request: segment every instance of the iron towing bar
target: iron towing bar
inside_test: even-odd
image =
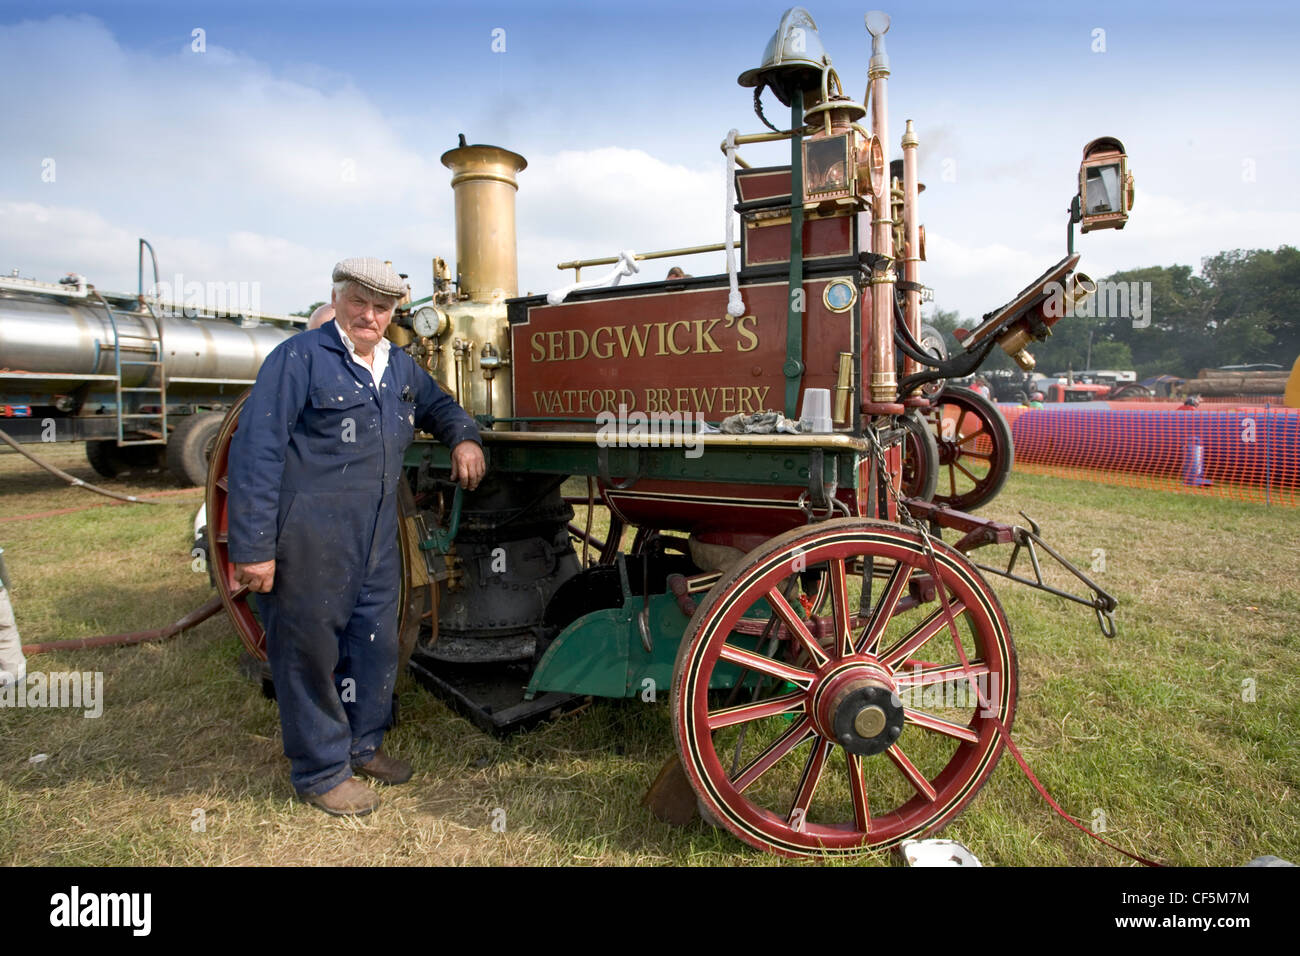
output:
[[[1117,600],[1042,538],[1040,525],[1020,511],[1031,527],[1025,528],[973,515],[925,501],[906,499],[907,508],[916,516],[928,520],[932,525],[961,532],[962,536],[954,545],[955,549],[967,554],[980,547],[998,544],[1014,544],[1005,569],[972,561],[978,569],[1094,609],[1101,634],[1109,639],[1116,636],[1114,612],[1118,604]],[[1043,578],[1038,552],[1039,548],[1087,587],[1091,593],[1090,598],[1076,595],[1047,584]],[[1034,577],[1030,578],[1015,574],[1015,568],[1023,549],[1028,554]]]

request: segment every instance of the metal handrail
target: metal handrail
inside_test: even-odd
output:
[[[715,243],[710,244],[637,254],[634,254],[633,259],[639,261],[722,251],[726,248],[724,243]],[[615,256],[581,260],[575,260],[557,264],[558,270],[575,269],[575,278],[580,277],[581,268],[598,265],[616,264],[622,261],[621,256]]]

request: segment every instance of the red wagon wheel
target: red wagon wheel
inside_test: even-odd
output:
[[[940,470],[938,445],[931,424],[917,412],[913,411],[898,419],[906,431],[903,445],[902,470],[900,481],[900,492],[905,497],[928,501],[932,501],[937,490]]]
[[[239,416],[250,392],[245,391],[227,412],[211,452],[206,492],[206,506],[210,564],[224,607],[244,646],[256,660],[266,661],[265,634],[247,588],[236,582],[233,563],[229,557],[228,471],[231,440],[238,427]],[[399,598],[399,672],[405,669],[419,634],[421,623],[431,619],[436,630],[436,593],[419,552],[417,532],[412,519],[416,509],[413,495],[405,482],[400,482],[398,498],[399,516],[399,541],[393,544],[401,549],[401,588]]]
[[[1014,454],[1011,432],[1005,418],[995,405],[978,393],[963,387],[949,385],[926,414],[938,443],[939,463],[939,479],[933,501],[963,511],[971,512],[991,500],[1000,492],[1013,466]]]
[[[920,535],[898,525],[850,517],[799,528],[764,543],[717,583],[691,620],[677,657],[672,695],[674,734],[687,776],[707,811],[732,833],[753,846],[788,856],[839,854],[885,848],[940,827],[956,816],[989,777],[1004,746],[994,717],[1011,727],[1018,685],[1016,657],[1004,614],[989,586],[965,557],[936,540],[934,554],[971,670],[964,671],[938,603],[918,604],[908,585],[931,570]],[[830,614],[809,617],[783,596],[791,574],[824,567],[831,581]],[[974,677],[991,708],[986,713],[965,675]]]

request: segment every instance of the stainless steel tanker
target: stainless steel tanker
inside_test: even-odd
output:
[[[208,455],[226,409],[255,378],[260,365],[273,348],[305,326],[306,318],[243,311],[229,316],[204,308],[168,306],[140,292],[135,295],[101,292],[73,274],[57,284],[12,276],[0,278],[0,427],[18,442],[86,441],[88,459],[97,472],[109,478],[131,469],[165,467],[190,484],[202,484],[206,478]]]

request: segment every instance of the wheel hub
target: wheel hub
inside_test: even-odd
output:
[[[846,668],[840,667],[825,678],[814,692],[816,723],[821,734],[858,756],[871,756],[887,750],[900,736],[904,723],[904,709],[888,670],[873,660],[864,660]]]

